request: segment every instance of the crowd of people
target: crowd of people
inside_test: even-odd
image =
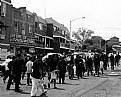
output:
[[[44,61],[41,59],[45,56],[44,55],[38,54],[33,56],[29,54],[30,55],[26,55],[22,56],[20,53],[16,55],[18,56],[11,56],[13,57],[8,56],[6,60],[2,65],[5,65],[5,74],[3,78],[3,82],[5,83],[7,78],[8,78],[7,87],[6,85],[6,90],[10,90],[11,85],[14,84],[15,84],[15,90],[16,92],[20,92],[20,85],[26,74],[27,76],[27,80],[26,82],[27,86],[32,85],[31,92],[31,97],[35,97],[38,95],[40,95],[47,92],[47,88],[48,90],[50,88],[50,84],[53,83],[53,87],[56,88],[58,88],[57,87],[56,83],[58,79],[59,84],[64,84],[65,82],[65,76],[68,71],[68,76],[70,80],[74,78],[81,79],[79,78],[83,78],[86,73],[88,77],[89,75],[96,76],[100,77],[99,76],[105,72],[103,71],[108,69],[106,68],[110,65],[111,66],[111,70],[114,70],[116,66],[119,66],[120,64],[120,56],[118,52],[114,57],[114,55],[113,53],[109,56],[103,53],[93,53],[89,55],[84,56],[79,54],[74,55],[72,54],[59,56],[58,54],[54,54],[50,55]],[[44,79],[48,79],[47,80],[45,85]]]

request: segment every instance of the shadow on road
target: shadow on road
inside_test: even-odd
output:
[[[18,93],[23,94],[30,94],[30,92],[20,91],[22,92],[18,92]]]
[[[57,87],[56,90],[64,90],[66,89],[62,88]],[[56,88],[51,88],[54,89]]]

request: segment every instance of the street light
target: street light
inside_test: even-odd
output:
[[[72,35],[71,30],[71,24],[72,22],[82,18],[83,19],[85,19],[85,17],[81,17],[77,18],[73,20],[70,21],[70,39]]]

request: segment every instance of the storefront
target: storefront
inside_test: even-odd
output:
[[[2,61],[6,59],[9,54],[10,56],[10,44],[5,44],[1,43],[0,46],[0,60],[2,60]]]
[[[11,43],[10,45],[11,49],[11,52],[12,50],[15,55],[18,53],[25,54],[31,54],[29,53],[34,54],[35,52],[35,39],[32,37],[24,36],[20,35],[16,35],[14,34],[10,36],[12,37],[10,39]]]

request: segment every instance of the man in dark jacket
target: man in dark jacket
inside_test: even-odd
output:
[[[99,74],[100,64],[100,59],[99,54],[95,54],[94,57],[94,62],[95,72],[94,77],[96,73],[99,78]]]
[[[75,59],[76,69],[76,74],[79,80],[80,76],[82,79],[83,71],[83,66],[84,68],[83,60],[81,55],[77,55]]]
[[[21,78],[22,69],[22,65],[24,65],[24,60],[25,59],[21,58],[21,54],[18,54],[17,57],[14,62],[13,67],[13,72],[15,84],[15,91],[17,92],[21,91],[19,89],[19,86]]]
[[[92,73],[93,67],[93,62],[91,56],[87,57],[86,63],[87,67],[87,76],[89,76],[89,72],[90,72],[92,76],[94,74]]]
[[[64,59],[64,57],[61,57],[63,58],[59,60],[58,64],[59,76],[59,82],[61,85],[61,81],[62,79],[62,84],[66,83],[65,82],[65,76],[67,63],[66,62]]]
[[[34,62],[32,68],[33,69],[32,76],[32,86],[31,93],[31,97],[36,97],[37,95],[37,93],[40,87],[41,87],[43,93],[44,93],[44,89],[43,88],[42,83],[39,83],[42,81],[43,73],[43,64],[42,59],[40,55],[37,55],[37,58]],[[39,96],[41,95],[40,93]],[[39,87],[38,88],[38,86],[39,86]]]

